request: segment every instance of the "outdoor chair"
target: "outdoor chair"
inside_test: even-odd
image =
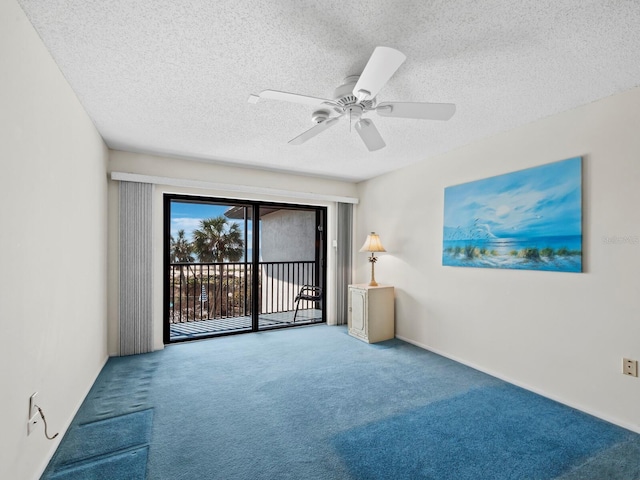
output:
[[[293,319],[293,323],[295,323],[300,301],[310,301],[317,302],[322,300],[322,288],[317,286],[307,285],[303,285],[295,299],[296,307]]]

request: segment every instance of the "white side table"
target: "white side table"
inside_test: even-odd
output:
[[[366,284],[355,284],[349,285],[348,306],[348,334],[368,343],[374,343],[394,338],[395,334],[394,321],[394,287],[381,285],[373,286]]]

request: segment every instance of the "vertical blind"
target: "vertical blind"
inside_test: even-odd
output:
[[[343,325],[347,323],[348,315],[348,286],[351,282],[352,278],[352,245],[353,205],[348,203],[337,203],[337,224],[336,281],[337,325]]]
[[[153,186],[150,184],[122,181],[119,186],[120,196],[120,300],[119,315],[120,337],[120,355],[128,355],[149,352],[153,350],[152,279],[152,198]]]

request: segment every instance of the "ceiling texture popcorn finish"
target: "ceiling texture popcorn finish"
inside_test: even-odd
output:
[[[371,178],[495,134],[640,85],[640,2],[633,0],[526,0],[522,2],[458,0],[423,1],[341,0],[310,1],[198,0],[18,0],[110,148],[197,159],[204,161],[358,181]],[[378,95],[378,101],[452,102],[458,109],[448,122],[372,117],[388,146],[370,153],[345,120],[300,146],[286,143],[312,126],[313,107],[272,100],[248,103],[248,95],[271,89],[330,99],[346,77],[361,73],[376,46],[394,47],[408,57]]]

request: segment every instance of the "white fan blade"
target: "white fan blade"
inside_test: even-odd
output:
[[[376,107],[377,113],[382,116],[405,118],[435,120],[448,120],[454,115],[456,108],[455,104],[445,103],[431,103],[409,102],[383,102]]]
[[[353,94],[361,101],[375,97],[379,91],[387,82],[405,60],[406,56],[400,52],[392,48],[379,46],[375,49],[370,58],[353,90]]]
[[[338,122],[341,117],[334,117],[324,121],[320,123],[291,140],[287,143],[294,145],[299,145],[321,133]]]
[[[376,127],[370,119],[362,119],[355,124],[355,128],[358,133],[365,144],[369,151],[375,151],[384,148],[386,145]]]
[[[297,94],[272,90],[264,90],[258,95],[250,95],[249,99],[249,103],[257,103],[259,99],[267,99],[283,101],[313,106],[334,106],[337,104],[331,100]]]

